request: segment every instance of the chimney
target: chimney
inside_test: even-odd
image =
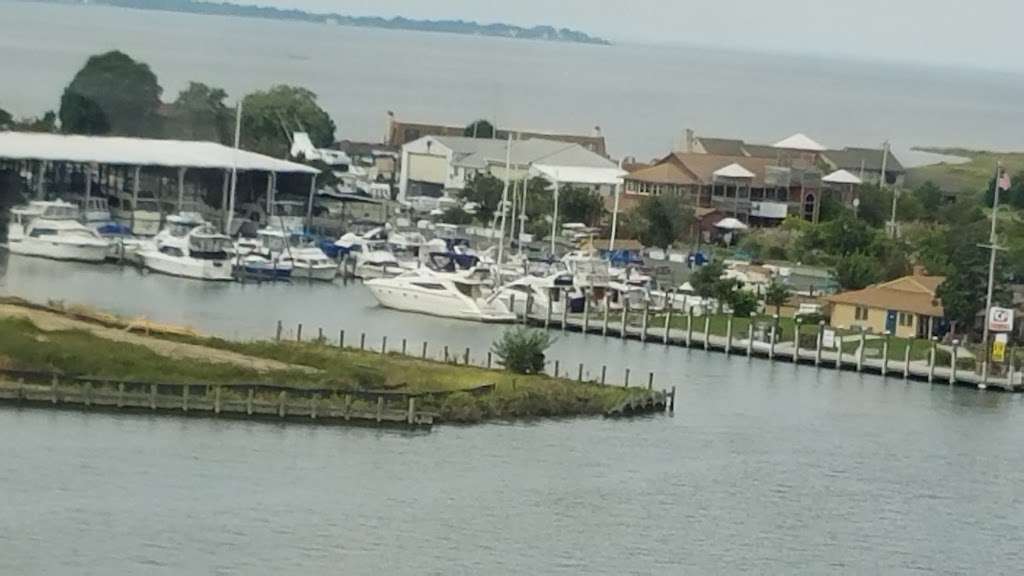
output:
[[[594,129],[594,134],[592,134],[596,137],[601,137],[602,135],[602,131],[600,126],[595,126]]]
[[[684,137],[684,145],[683,150],[687,153],[693,153],[694,151],[695,135],[693,130],[689,128],[685,130]]]

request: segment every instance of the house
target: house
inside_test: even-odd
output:
[[[510,176],[513,181],[526,178],[532,164],[541,164],[554,167],[615,169],[616,165],[610,160],[575,143],[536,138],[514,141],[511,150],[511,157],[507,158],[507,141],[471,138],[460,136],[427,136],[401,146],[401,174],[399,192],[399,199],[420,196],[439,197],[443,195],[449,196],[464,189],[473,177],[484,174],[504,179],[507,159],[510,161]],[[600,190],[608,195],[611,190]]]
[[[902,338],[927,338],[944,334],[949,327],[937,291],[946,278],[938,276],[929,276],[916,273],[911,275],[856,291],[844,292],[831,296],[827,299],[831,306],[831,327],[840,329],[863,328],[875,334],[889,333]]]
[[[901,187],[905,182],[906,172],[899,160],[889,151],[881,149],[858,148],[848,147],[841,150],[827,150],[822,155],[822,160],[834,170],[845,170],[855,175],[866,183],[876,185],[880,184],[884,164],[886,185]]]
[[[398,121],[391,115],[388,134],[388,144],[393,147],[398,148],[427,136],[452,137],[465,137],[466,125],[459,126]],[[601,156],[607,156],[606,141],[599,128],[595,128],[595,133],[591,135],[570,134],[562,133],[548,133],[535,131],[513,130],[496,127],[493,139],[506,142],[510,134],[524,140],[529,139],[542,139],[573,143]]]

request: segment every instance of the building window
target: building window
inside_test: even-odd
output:
[[[899,325],[902,327],[912,327],[914,322],[913,315],[906,313],[901,312],[899,315]]]
[[[869,317],[869,310],[865,307],[857,306],[855,309],[855,321],[867,321]]]

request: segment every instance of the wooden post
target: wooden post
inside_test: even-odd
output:
[[[222,386],[216,386],[214,390],[214,414],[221,414],[221,400]]]
[[[302,330],[303,326],[300,322],[297,326],[296,341],[298,342],[302,342]]]
[[[568,290],[563,288],[562,293],[562,309],[561,330],[564,334],[567,328],[567,324],[569,308],[568,301]]]
[[[625,388],[629,388],[630,373],[631,372],[629,368],[625,368],[625,375],[624,386]]]
[[[885,332],[883,343],[881,373],[883,377],[888,375],[888,361],[890,338],[888,331]]]
[[[773,361],[775,354],[776,337],[777,329],[777,324],[773,321],[770,329],[769,340],[769,359]]]
[[[842,366],[843,350],[843,342],[841,337],[837,333],[835,339],[837,346],[837,352],[835,364],[835,369],[840,370]]]
[[[406,356],[407,350],[407,339],[403,337],[402,341],[401,352],[402,356]]]
[[[686,347],[690,348],[692,343],[693,323],[693,313],[692,308],[688,308],[687,319],[687,324],[685,342]]]
[[[366,336],[365,332],[362,332],[360,338],[360,351],[364,351],[365,349],[365,342]]]
[[[344,419],[348,422],[351,417],[352,395],[346,395],[344,405]]]
[[[727,356],[731,355],[732,349],[733,320],[733,316],[729,316],[727,320],[726,348],[725,351]]]
[[[118,382],[117,404],[118,409],[123,407],[123,401],[125,386],[123,382],[119,383]]]
[[[748,327],[746,351],[747,358],[752,358],[753,349],[754,333],[754,317],[752,313]]]
[[[606,385],[606,379],[607,367],[606,365],[602,365],[601,375],[601,379],[600,382],[602,386]]]
[[[381,353],[382,355],[386,355],[387,351],[387,336],[383,336],[382,338]]]
[[[671,294],[670,295],[667,308],[665,321],[664,325],[663,342],[666,346],[670,344],[671,334],[671,325],[674,307],[673,309]]]
[[[407,418],[407,423],[410,427],[415,423],[415,397],[410,396],[408,399]]]
[[[318,343],[322,343],[324,342],[324,338],[323,331],[322,327],[318,327],[318,340],[317,338]]]
[[[470,363],[471,352],[470,347],[465,348],[464,357],[464,364],[468,366]]]
[[[518,317],[515,311],[516,293],[512,291],[509,295],[509,311],[512,312],[513,316],[517,318]],[[500,277],[500,269],[498,273]]]
[[[190,386],[186,384],[182,388],[182,412],[188,412],[188,404],[190,393]]]
[[[706,351],[710,349],[710,326],[711,318],[709,315],[705,315],[704,318],[703,345],[704,350]]]
[[[578,367],[578,374],[577,381],[581,383],[583,382],[583,378],[584,364],[580,363]]]
[[[310,400],[310,416],[312,420],[316,420],[318,413],[318,406],[320,397],[319,393],[315,393]]]
[[[559,377],[560,369],[560,362],[559,360],[555,360],[554,369],[554,377],[557,378]]]
[[[591,293],[589,287],[584,293],[583,316],[583,331],[584,335],[589,334],[590,316],[590,299]]]
[[[822,358],[823,337],[824,333],[824,320],[819,321],[817,333],[815,356],[815,367],[820,366]]]
[[[428,350],[428,342],[424,340],[422,347],[421,359],[425,359],[427,358]]]
[[[383,396],[377,396],[376,415],[376,422],[379,423],[382,421],[382,417],[384,402]]]
[[[339,333],[339,348],[344,348],[345,346],[345,330],[340,330]]]
[[[856,364],[856,368],[858,372],[862,372],[863,368],[864,355],[865,351],[866,339],[866,333],[863,327],[861,327],[860,332],[859,342],[859,346]]]
[[[549,293],[547,301],[546,308],[546,312],[544,324],[544,329],[549,329],[550,327],[552,315],[552,300]]]
[[[1013,351],[1011,349],[1007,354],[1007,365],[1008,369],[1007,380],[1007,390],[1011,392],[1015,390],[1015,372]]]
[[[150,408],[152,410],[156,410],[157,405],[156,407],[157,384],[151,384],[149,392]]]
[[[801,321],[798,316],[794,321],[794,327],[795,331],[794,338],[794,345],[793,364],[799,364],[800,358],[800,349]]]
[[[247,393],[246,408],[246,412],[250,417],[253,413],[254,407],[254,394],[255,390],[254,387],[250,387]]]
[[[935,367],[937,355],[937,340],[934,336],[932,340],[932,345],[929,354],[929,363],[928,382],[931,384],[934,380]]]
[[[672,386],[671,393],[669,399],[669,411],[674,413],[674,407],[676,395],[676,386]]]
[[[957,364],[959,344],[960,344],[959,340],[953,340],[951,354],[951,358],[949,379],[949,383],[951,386],[955,385],[957,378]]]
[[[629,299],[624,297],[622,301],[621,321],[620,332],[620,339],[626,339],[628,332],[627,328],[628,324],[629,312]]]
[[[448,363],[449,361],[449,349],[448,345],[444,345],[443,351],[444,353],[444,363]]]
[[[51,400],[52,404],[58,404],[58,377],[55,373],[51,379]]]
[[[523,324],[524,326],[528,325],[530,313],[532,309],[533,303],[533,296],[531,292],[526,295],[526,300],[524,312],[523,317]]]
[[[648,382],[648,386],[647,387],[648,391],[652,391],[653,389],[654,377],[654,372],[649,372]]]
[[[913,340],[907,342],[905,349],[904,359],[903,376],[904,380],[909,379],[910,371],[911,355],[911,351]]]
[[[647,335],[649,319],[649,310],[650,312],[649,300],[645,299],[643,309],[642,323],[641,342],[646,343],[647,339]]]
[[[277,321],[275,340],[276,342],[280,342],[281,340],[283,327],[281,319]]]
[[[486,367],[487,369],[491,369],[492,365],[492,352],[488,350],[487,354]]]
[[[609,319],[610,310],[609,309],[609,299],[608,294],[606,291],[603,298],[603,317],[602,336],[607,337],[608,333]]]
[[[287,391],[281,391],[279,395],[279,399],[278,412],[280,418],[284,418],[286,415],[286,411]]]

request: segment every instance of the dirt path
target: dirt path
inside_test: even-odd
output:
[[[262,371],[295,370],[314,373],[319,371],[309,367],[290,364],[192,344],[180,343],[108,327],[67,317],[54,312],[0,303],[0,318],[23,318],[32,321],[40,330],[47,331],[80,330],[89,332],[98,337],[112,341],[143,346],[160,355],[175,359],[200,361],[225,364]]]

